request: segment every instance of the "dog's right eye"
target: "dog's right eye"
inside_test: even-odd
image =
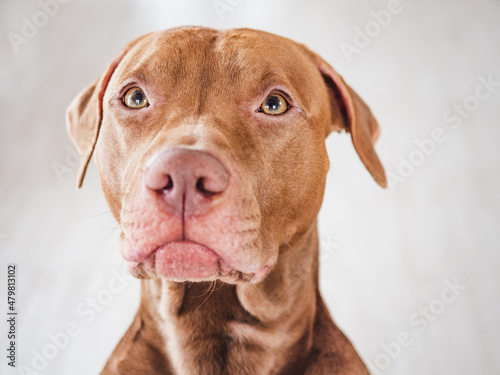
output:
[[[123,103],[128,107],[132,109],[140,109],[145,107],[149,105],[148,101],[145,94],[141,88],[137,87],[133,87],[128,89],[123,98]]]
[[[258,111],[264,113],[268,115],[280,115],[285,113],[289,109],[289,105],[285,98],[282,95],[274,93],[267,96]]]

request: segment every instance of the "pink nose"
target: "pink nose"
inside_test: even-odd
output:
[[[145,183],[146,187],[162,195],[168,209],[177,214],[190,215],[201,212],[211,204],[214,197],[222,194],[227,187],[229,174],[218,159],[204,152],[180,148],[170,149],[162,152],[155,157],[148,167],[145,174]]]

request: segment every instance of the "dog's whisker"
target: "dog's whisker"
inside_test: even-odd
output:
[[[106,211],[104,212],[91,215],[84,216],[84,218],[92,218],[105,215],[112,214],[112,212],[110,211]]]
[[[209,281],[210,284],[208,286],[205,291],[201,294],[196,296],[192,296],[193,300],[195,298],[200,298],[206,295],[211,290],[213,281]]]
[[[213,293],[214,292],[214,288],[213,290],[212,287],[213,285],[215,288],[216,282],[217,281],[212,281],[211,284],[210,289],[209,287],[210,292],[206,298],[204,300],[197,308],[197,309],[201,308],[201,307],[209,298]]]
[[[113,228],[109,228],[110,230],[109,232],[103,241],[99,249],[98,254],[101,255],[106,243],[114,232],[115,230],[119,228],[119,224],[117,223]]]

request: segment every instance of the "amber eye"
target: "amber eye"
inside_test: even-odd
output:
[[[259,111],[269,115],[280,115],[286,112],[289,107],[288,103],[282,95],[276,94],[269,94],[264,100],[259,110]]]
[[[140,109],[145,107],[149,105],[148,101],[142,89],[138,87],[133,87],[128,89],[124,96],[123,101],[126,106],[133,109]]]

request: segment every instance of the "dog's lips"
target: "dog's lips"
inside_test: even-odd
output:
[[[182,240],[177,240],[169,242],[158,247],[152,251],[144,259],[128,259],[130,272],[135,275],[142,274],[137,270],[142,269],[148,273],[153,275],[162,276],[175,281],[197,281],[212,280],[219,278],[244,279],[253,282],[259,282],[265,275],[270,266],[266,265],[259,268],[254,272],[242,272],[229,264],[213,250],[206,246],[197,242]]]
[[[175,241],[166,244],[158,248],[154,251],[155,259],[155,270],[160,274],[169,276],[176,279],[181,279],[188,275],[195,279],[208,278],[218,273],[220,257],[212,250],[203,245],[188,241]]]

